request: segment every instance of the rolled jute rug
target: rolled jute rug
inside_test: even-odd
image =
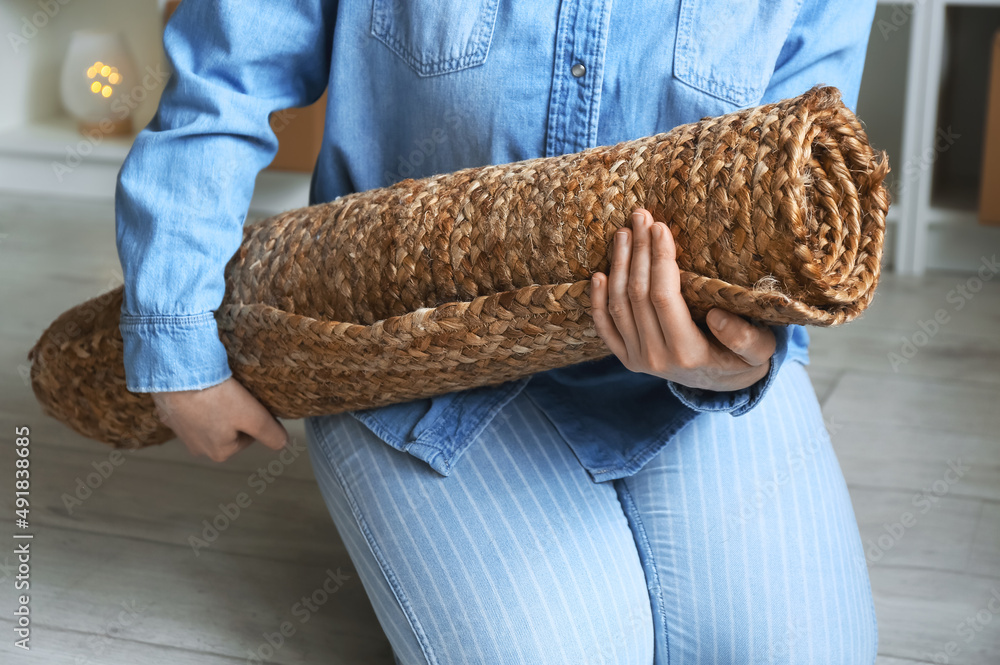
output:
[[[884,154],[874,152],[858,119],[842,102],[837,88],[817,87],[798,97],[680,126],[668,132],[572,154],[467,169],[349,195],[247,225],[242,246],[226,267],[227,294],[215,314],[234,376],[277,416],[292,418],[380,406],[508,380],[609,355],[590,318],[589,280],[594,271],[609,271],[608,252],[615,230],[629,224],[631,210],[642,206],[670,227],[677,245],[683,295],[698,321],[714,306],[766,323],[835,326],[857,317],[871,301],[879,277],[888,197],[883,181],[889,170]],[[150,396],[126,391],[119,318],[121,287],[67,311],[47,329],[30,353],[32,386],[45,411],[84,435],[121,447],[142,447],[174,436],[157,418]]]

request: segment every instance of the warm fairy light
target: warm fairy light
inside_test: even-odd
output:
[[[107,79],[108,84],[117,85],[122,81],[122,77],[117,68],[98,61],[93,64],[87,71],[88,78],[94,78],[99,75]],[[90,86],[90,90],[95,94],[100,94],[106,98],[110,97],[113,93],[113,89],[110,85],[104,84],[98,81],[94,81]]]

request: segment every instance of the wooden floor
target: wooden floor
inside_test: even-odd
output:
[[[32,654],[12,647],[12,546],[0,548],[0,580],[4,601],[0,621],[0,663],[233,665],[247,662],[357,664],[391,663],[390,650],[320,497],[305,454],[280,470],[280,476],[259,495],[251,484],[258,469],[275,459],[257,445],[221,465],[192,458],[176,443],[127,455],[118,467],[110,465],[108,448],[81,438],[42,415],[25,380],[25,353],[46,324],[67,308],[120,283],[111,205],[0,198],[0,431],[12,443],[14,426],[29,425],[32,433],[31,584]],[[938,275],[917,279],[884,278],[874,305],[863,320],[837,330],[812,330],[810,373],[833,429],[833,439],[849,484],[866,546],[880,629],[880,663],[1000,663],[1000,617],[994,616],[1000,599],[1000,275],[967,297],[953,291],[968,275]],[[190,543],[240,491],[249,491],[253,504],[196,554]],[[13,445],[0,445],[0,519],[6,532],[13,533]],[[949,317],[931,336],[920,329],[939,309]],[[330,596],[319,592],[330,574],[347,580]],[[325,602],[306,608],[301,599],[314,594]],[[301,423],[288,423],[295,436],[303,442]],[[903,349],[904,336],[916,344]],[[901,357],[894,368],[889,353]]]

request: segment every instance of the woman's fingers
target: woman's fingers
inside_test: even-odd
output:
[[[260,408],[255,409],[256,413],[248,417],[244,426],[246,433],[250,435],[272,450],[280,450],[284,448],[288,440],[288,434],[284,427],[261,405],[257,404]]]
[[[169,391],[152,394],[158,413],[193,455],[204,455],[215,461],[224,461],[252,443],[256,439],[269,448],[280,451],[289,439],[286,430],[255,397],[231,376],[221,383],[201,390]]]
[[[287,442],[288,435],[286,430],[256,398],[244,387],[240,383],[235,383],[230,392],[231,403],[230,408],[233,414],[238,414],[238,431],[258,440],[265,446],[274,450],[281,450]]]
[[[627,358],[640,358],[640,344],[634,316],[628,293],[628,285],[631,261],[631,231],[623,228],[616,232],[612,255],[611,269],[608,281],[608,311],[627,349]]]
[[[702,332],[694,322],[681,291],[679,267],[676,262],[676,247],[671,231],[665,224],[658,222],[652,226],[652,259],[650,279],[652,286],[649,298],[658,319],[658,324],[664,332],[667,345],[675,351],[703,348],[706,341]]]
[[[591,282],[592,317],[594,321],[596,331],[615,355],[623,359],[627,358],[627,348],[608,310],[608,299],[609,293],[607,276],[598,272],[593,275]]]
[[[707,339],[694,323],[680,290],[680,281],[673,238],[665,224],[653,222],[651,213],[639,207],[633,212],[632,229],[622,229],[617,232],[612,250],[611,274],[607,281],[608,317],[612,326],[601,320],[604,312],[597,312],[595,322],[598,331],[619,357],[637,362],[655,360],[660,364],[670,356],[681,356],[689,364],[698,361],[693,357],[700,348],[703,356],[708,345]],[[617,335],[608,341],[610,327],[614,327]],[[619,340],[624,352],[614,349]],[[596,291],[603,293],[598,285]]]
[[[665,330],[661,325],[650,298],[653,278],[651,274],[652,254],[652,217],[645,209],[638,209],[632,213],[632,241],[630,267],[627,290],[637,332],[640,354],[646,358],[663,355],[666,347],[664,336]]]
[[[640,208],[633,213],[632,229],[621,229],[616,235],[613,247],[610,274],[595,273],[592,279],[592,312],[596,330],[611,350],[631,369],[678,380],[687,385],[726,390],[748,385],[765,373],[776,346],[774,336],[769,328],[756,326],[736,315],[715,308],[709,313],[708,324],[715,336],[715,340],[695,324],[682,294],[676,247],[669,227],[653,220],[649,212]]]
[[[718,341],[749,365],[756,367],[764,364],[769,360],[776,350],[776,341],[773,333],[768,327],[756,326],[739,316],[718,308],[714,308],[707,314],[707,323]]]

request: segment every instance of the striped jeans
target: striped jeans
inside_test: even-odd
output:
[[[507,404],[466,452],[448,478],[406,453],[393,449],[347,413],[307,420],[310,455],[321,491],[399,664],[579,664],[814,663],[828,665],[873,663],[876,650],[876,624],[866,564],[849,496],[809,379],[801,363],[786,362],[763,400],[751,412],[735,418],[725,413],[701,413],[634,476],[595,484],[549,421],[524,392]]]

